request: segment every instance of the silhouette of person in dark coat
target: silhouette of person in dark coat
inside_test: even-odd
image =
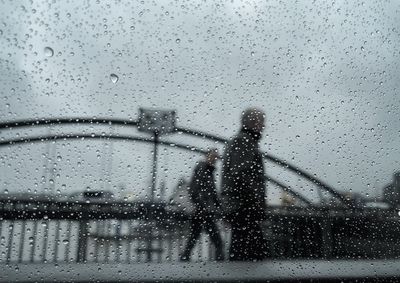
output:
[[[215,148],[207,152],[205,160],[199,162],[195,168],[189,188],[189,194],[194,206],[194,213],[191,220],[190,235],[184,251],[181,257],[181,261],[187,261],[190,259],[190,255],[203,229],[210,237],[210,238],[216,249],[216,260],[224,260],[222,242],[215,219],[216,213],[220,206],[220,201],[217,194],[214,174],[215,168],[215,164],[218,158],[218,152]]]
[[[266,195],[263,158],[259,148],[259,143],[264,127],[264,112],[255,108],[251,108],[242,113],[242,126],[238,134],[230,140],[226,147],[223,159],[222,186],[221,195],[222,205],[227,219],[231,226],[231,241],[229,253],[229,259],[236,261],[253,261],[262,260],[266,258],[268,254],[267,244],[263,234],[261,224],[266,218],[266,203],[265,199]]]

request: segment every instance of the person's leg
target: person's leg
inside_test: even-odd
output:
[[[232,231],[230,253],[229,259],[232,261],[256,261],[263,260],[267,257],[268,253],[266,242],[260,224],[255,222],[252,222],[245,218],[246,221],[239,221],[235,223],[232,223]]]
[[[244,261],[248,260],[247,257],[247,240],[245,240],[249,237],[247,235],[248,233],[246,228],[248,228],[243,224],[245,223],[236,222],[231,224],[231,239],[229,253],[229,260],[232,261]]]
[[[228,259],[231,261],[236,261],[240,260],[238,254],[239,254],[238,247],[238,242],[240,238],[239,232],[239,228],[236,224],[235,226],[232,222],[231,227],[231,237],[230,241],[229,254]]]
[[[186,261],[190,260],[190,256],[193,249],[195,245],[197,240],[201,233],[201,229],[202,222],[201,224],[201,219],[196,215],[192,218],[191,223],[191,225],[188,240],[186,244],[186,246],[183,253],[180,258],[180,260],[185,261]]]
[[[214,244],[216,251],[216,261],[220,261],[224,260],[223,247],[222,239],[221,238],[216,222],[211,218],[210,218],[205,221],[205,229],[208,234],[209,234],[211,242]]]
[[[258,261],[260,261],[266,259],[268,255],[268,249],[266,241],[263,233],[262,228],[260,223],[250,223],[249,226],[249,243],[248,248],[247,246],[248,252],[249,260]]]

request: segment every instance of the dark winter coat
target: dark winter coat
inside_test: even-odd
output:
[[[220,202],[218,198],[214,176],[215,167],[210,165],[206,161],[202,161],[197,164],[194,170],[191,182],[189,188],[189,194],[191,198],[197,212],[200,212],[214,214],[218,209],[220,205]]]
[[[256,221],[265,220],[266,203],[265,200],[266,195],[264,171],[264,165],[262,155],[259,149],[259,143],[260,135],[248,130],[242,129],[228,144],[225,149],[222,172],[222,180],[221,199],[224,212],[231,218],[244,217],[249,220]]]

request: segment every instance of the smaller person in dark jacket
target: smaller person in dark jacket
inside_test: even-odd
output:
[[[191,221],[190,234],[184,251],[180,258],[183,261],[187,261],[190,259],[190,255],[202,230],[209,234],[210,238],[216,249],[216,260],[224,260],[222,240],[220,236],[215,217],[217,210],[220,206],[220,202],[217,194],[214,174],[215,168],[215,164],[218,158],[218,153],[217,149],[212,149],[207,152],[205,160],[198,163],[195,167],[189,189],[189,194],[194,206],[194,212]]]

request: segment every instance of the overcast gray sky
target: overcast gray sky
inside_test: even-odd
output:
[[[261,143],[262,149],[291,162],[319,177],[340,190],[352,190],[378,196],[382,186],[389,182],[394,171],[399,169],[400,116],[399,111],[400,2],[394,1],[278,1],[85,1],[0,1],[0,120],[5,121],[24,119],[58,117],[107,117],[136,119],[139,107],[175,109],[179,115],[178,125],[228,137],[237,132],[240,112],[248,106],[262,107],[267,112],[267,129]],[[52,169],[55,188],[67,192],[89,187],[100,188],[105,186],[104,167],[112,159],[112,171],[109,187],[125,184],[129,188],[145,191],[149,182],[151,146],[114,142],[112,151],[101,142],[58,142],[54,149],[45,145],[0,148],[0,173],[1,189],[10,191],[43,190],[48,184]],[[189,176],[197,155],[171,150],[162,152],[160,163],[161,175],[170,187],[182,176]],[[69,132],[110,132],[109,127],[94,129],[80,127],[64,129]],[[27,130],[0,133],[2,138],[39,133]],[[296,187],[299,183],[272,168],[268,171]],[[115,84],[110,80],[111,73],[120,77]],[[135,133],[129,129],[119,130],[115,127],[114,132]],[[206,146],[203,142],[189,141],[195,145]],[[54,53],[50,54],[46,47],[50,47]]]

